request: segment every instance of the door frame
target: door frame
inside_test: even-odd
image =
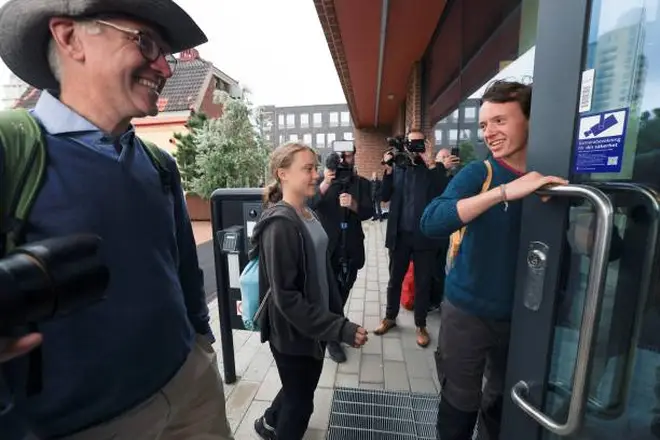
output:
[[[560,260],[563,251],[568,209],[567,201],[558,199],[546,204],[537,197],[530,197],[523,201],[521,231],[517,265],[516,285],[502,423],[500,438],[514,440],[532,440],[541,438],[541,426],[522,411],[513,401],[510,393],[513,386],[522,379],[532,386],[526,399],[537,408],[542,408],[547,390],[547,379],[553,347],[556,295],[559,286]],[[545,174],[568,178],[571,173],[582,69],[586,53],[592,0],[539,0],[539,5],[533,83],[533,90],[527,156],[527,168]],[[547,262],[540,304],[537,310],[529,310],[524,303],[524,289],[528,266],[527,257],[529,244],[538,241],[548,245]]]

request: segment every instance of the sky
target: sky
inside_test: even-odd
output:
[[[214,63],[216,67],[251,90],[251,101],[257,105],[271,105],[284,106],[345,103],[345,98],[312,0],[216,0],[210,2],[199,0],[174,0],[189,13],[207,35],[210,42],[197,48],[203,58]],[[5,82],[9,74],[5,65],[0,63],[0,81]],[[1,7],[8,0],[0,0]]]

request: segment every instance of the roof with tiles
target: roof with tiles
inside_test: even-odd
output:
[[[166,83],[158,102],[159,112],[170,112],[187,111],[191,109],[197,110],[203,96],[210,83],[211,74],[217,72],[212,63],[203,60],[195,49],[191,49],[180,54],[178,64],[173,75]],[[41,91],[32,87],[28,87],[21,97],[14,103],[14,108],[23,108],[30,109],[34,107],[39,98]]]

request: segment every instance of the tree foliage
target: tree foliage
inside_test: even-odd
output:
[[[224,106],[221,118],[206,121],[202,128],[194,131],[193,136],[196,147],[196,163],[198,175],[193,179],[192,189],[202,197],[209,198],[215,189],[220,188],[254,187],[260,185],[264,177],[269,152],[252,122],[253,116],[249,101],[245,98],[241,99],[233,99],[225,92],[218,92],[214,99]]]
[[[198,130],[202,129],[208,118],[204,113],[198,112],[192,112],[186,124],[186,128],[188,129],[188,133],[175,133],[173,136],[176,142],[176,150],[174,153],[181,175],[183,189],[187,191],[192,190],[193,181],[199,177],[196,160],[197,154],[197,148],[194,137],[194,133]]]

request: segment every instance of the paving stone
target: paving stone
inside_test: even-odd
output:
[[[425,378],[409,378],[410,385],[410,389],[412,392],[425,393],[439,393],[439,388],[436,383],[437,379],[433,380]]]
[[[351,298],[349,310],[351,312],[356,311],[360,311],[360,312],[364,311],[365,305],[365,303],[363,299],[359,298],[353,298],[352,300]]]
[[[380,390],[384,390],[384,383],[374,383],[362,382],[359,384],[359,388],[364,389]]]
[[[281,383],[277,369],[275,365],[272,365],[267,374],[260,387],[255,397],[256,400],[271,401],[275,398],[281,387]]]
[[[382,360],[382,356],[371,354],[363,354],[360,369],[360,382],[379,383],[384,383],[384,378]]]
[[[242,377],[243,380],[250,381],[259,382],[263,381],[270,368],[273,361],[272,355],[258,351],[253,357],[251,362],[247,369]]]
[[[347,358],[346,362],[339,364],[337,368],[337,373],[350,374],[359,374],[360,368],[361,354],[361,350],[350,347],[345,347],[345,351]]]
[[[382,356],[383,352],[382,343],[383,338],[377,336],[372,334],[368,342],[362,347],[362,351],[364,354],[377,355]]]
[[[334,390],[330,388],[317,388],[314,397],[314,411],[310,420],[309,425],[309,429],[316,429],[325,431],[328,427],[331,405]]]
[[[235,440],[261,440],[254,430],[254,422],[257,418],[261,417],[270,406],[271,402],[253,400],[245,415],[240,423],[234,431]]]
[[[403,349],[402,344],[400,339],[396,338],[383,338],[383,356],[384,360],[397,361],[403,362],[404,360]]]
[[[410,387],[408,377],[406,371],[406,366],[404,362],[387,361],[386,359],[383,366],[385,383],[385,389],[395,391],[409,391]]]
[[[336,377],[335,386],[338,387],[350,387],[354,388],[358,387],[359,383],[359,378],[358,374],[337,373]]]
[[[247,411],[259,389],[260,385],[258,382],[253,382],[241,381],[236,386],[230,397],[226,403],[226,408],[227,416],[232,426],[238,426]]]
[[[421,378],[432,379],[432,371],[429,366],[426,356],[427,356],[424,352],[415,350],[404,350],[404,357],[408,375],[411,378]]]
[[[380,304],[377,300],[375,301],[368,301],[364,303],[364,312],[365,316],[380,316]]]
[[[329,358],[325,358],[323,368],[319,382],[317,387],[331,388],[334,386],[338,365],[338,364]]]

